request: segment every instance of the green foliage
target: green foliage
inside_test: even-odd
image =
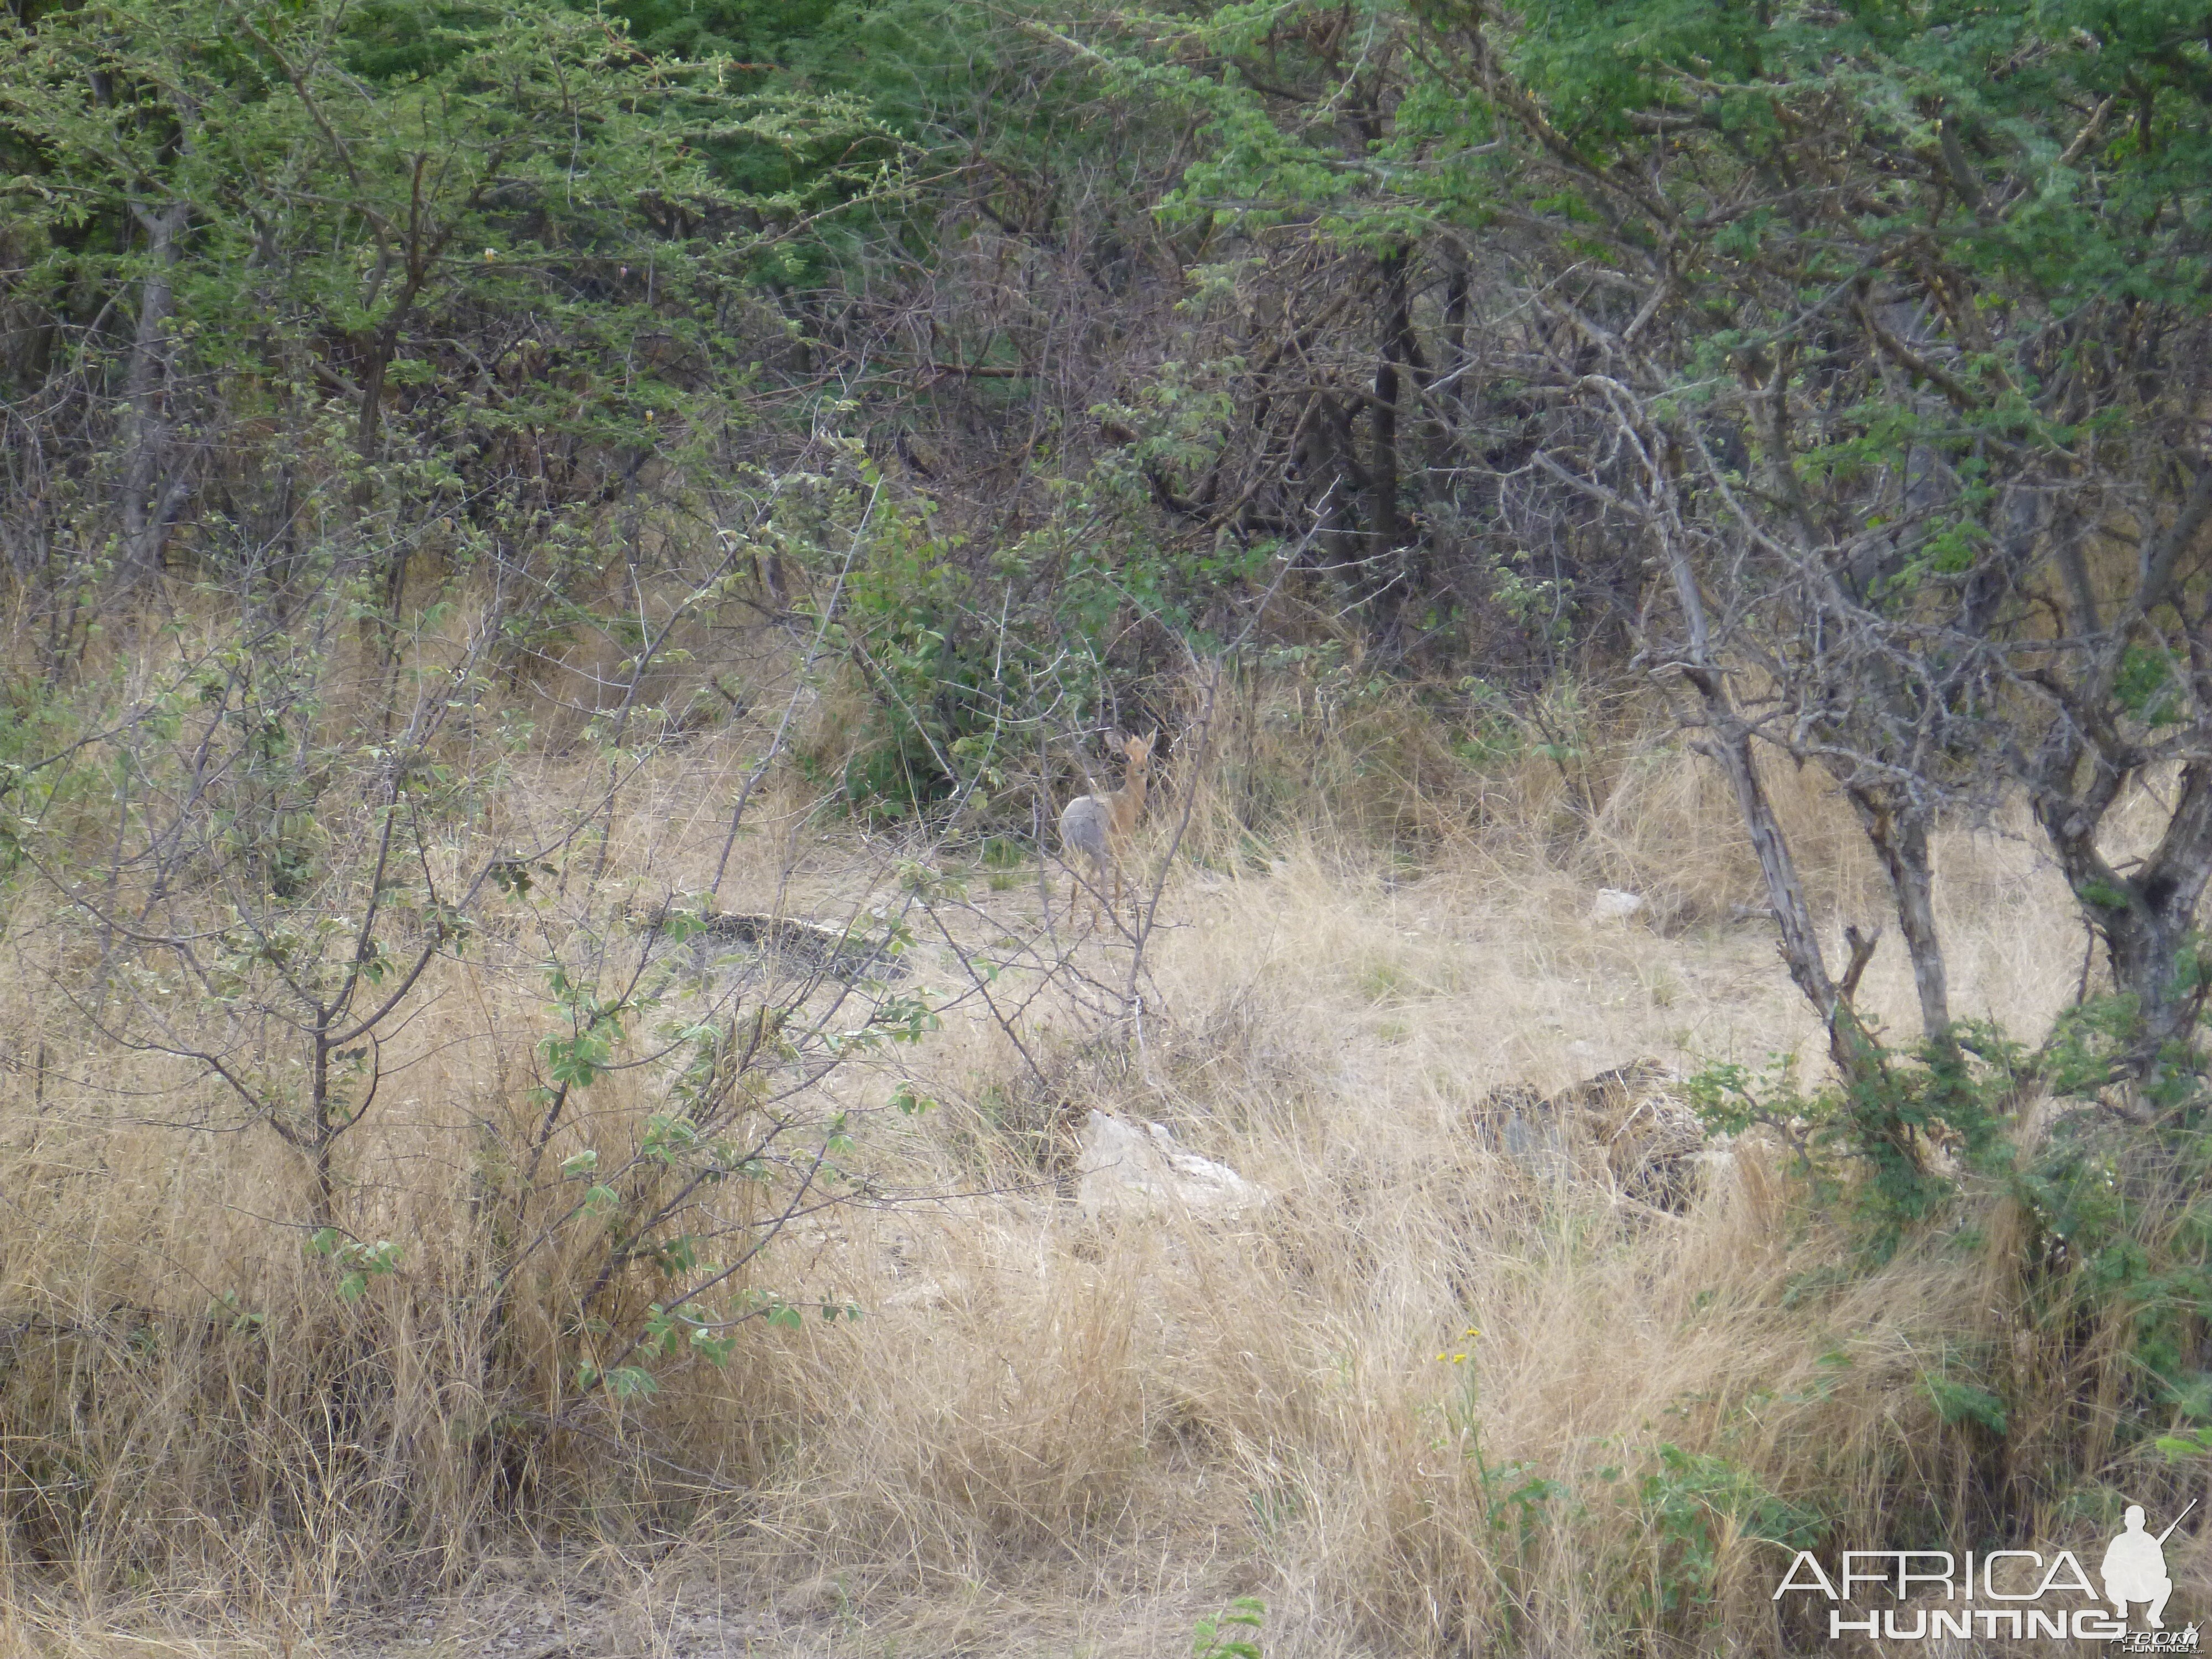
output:
[[[1650,1553],[1626,1565],[1636,1606],[1621,1607],[1643,1626],[1692,1639],[1712,1626],[1723,1549],[1751,1541],[1792,1551],[1817,1545],[1829,1530],[1823,1516],[1774,1493],[1758,1476],[1717,1451],[1699,1453],[1665,1442],[1596,1470],[1599,1485],[1634,1510]],[[1444,1420],[1474,1476],[1485,1539],[1481,1555],[1498,1592],[1498,1606],[1508,1637],[1520,1629],[1538,1583],[1547,1537],[1582,1526],[1589,1518],[1588,1498],[1525,1460],[1494,1461],[1485,1448],[1479,1409],[1479,1371],[1466,1352],[1437,1357],[1458,1368],[1458,1384],[1444,1406]],[[1623,1485],[1628,1464],[1643,1463],[1642,1471]],[[1470,1347],[1480,1333],[1470,1328],[1463,1334]]]
[[[619,0],[598,7],[578,5],[577,9],[620,19],[637,48],[649,54],[693,60],[725,58],[744,67],[741,72],[756,76],[769,75],[821,39],[843,8],[838,0]]]
[[[1691,1451],[1668,1441],[1648,1449],[1625,1449],[1622,1459],[1596,1469],[1595,1480],[1635,1515],[1644,1552],[1626,1567],[1620,1607],[1626,1622],[1645,1636],[1656,1630],[1680,1639],[1695,1640],[1712,1630],[1721,1613],[1717,1598],[1725,1551],[1753,1543],[1790,1553],[1816,1546],[1829,1534],[1829,1523],[1818,1511],[1782,1497],[1755,1474],[1719,1451]],[[1568,1494],[1558,1483],[1542,1482],[1521,1488],[1536,1507],[1553,1503]],[[1553,1510],[1553,1523],[1574,1519]]]
[[[2141,645],[2130,645],[2124,653],[2113,690],[2114,697],[2130,715],[2151,729],[2178,724],[2186,717],[2185,696],[2177,684],[2173,665],[2165,654]]]
[[[2212,1128],[2200,1104],[2167,1117],[2154,1131],[2129,1131],[2087,1112],[2069,1113],[2014,1179],[2014,1194],[2034,1226],[2033,1316],[2044,1328],[2070,1341],[2100,1328],[2114,1337],[2118,1366],[2115,1383],[2130,1407],[2120,1414],[2124,1441],[2197,1432],[2212,1425],[2212,1368],[2206,1365],[2206,1343],[2212,1328],[2212,1202],[2204,1196],[2212,1180]]]
[[[1932,1373],[1923,1378],[1923,1384],[1941,1419],[1949,1425],[1976,1424],[2000,1439],[2008,1431],[2008,1407],[2004,1396],[1978,1384]]]
[[[119,420],[125,454],[88,477],[111,488],[186,487],[177,418],[234,436],[239,477],[224,512],[201,515],[195,540],[207,558],[262,561],[270,513],[289,548],[301,523],[296,492],[270,500],[257,469],[309,460],[317,476],[341,477],[349,526],[374,503],[462,566],[548,544],[575,558],[597,532],[562,511],[605,500],[648,468],[673,479],[718,477],[759,402],[759,335],[787,336],[755,297],[789,273],[795,228],[899,194],[903,149],[849,98],[750,87],[727,59],[642,53],[599,17],[539,0],[235,7],[210,0],[88,5],[0,21],[0,168],[13,214],[11,295],[127,381],[166,388],[162,422],[94,399],[92,433]],[[539,596],[515,643],[549,644],[564,629],[573,572]],[[118,339],[100,319],[142,304],[174,315],[165,332]],[[34,352],[0,361],[18,393],[63,365]],[[284,553],[270,573],[288,585],[310,574],[328,547]],[[100,510],[103,492],[78,483],[47,508],[85,517]],[[83,382],[63,379],[51,395],[91,398]]]
[[[1687,1451],[1670,1443],[1656,1449],[1657,1464],[1637,1479],[1635,1498],[1659,1546],[1650,1583],[1651,1611],[1664,1625],[1688,1635],[1704,1629],[1711,1619],[1723,1547],[1733,1540],[1759,1540],[1792,1552],[1816,1545],[1828,1530],[1822,1516],[1774,1494],[1752,1474],[1716,1454]]]
[[[567,1030],[541,1037],[538,1048],[548,1078],[556,1090],[582,1089],[591,1087],[611,1062],[617,1048],[625,1036],[626,1018],[654,1006],[651,1000],[639,995],[603,999],[596,986],[572,979],[566,966],[557,962],[548,965],[546,975],[550,997],[566,1021]]]
[[[1070,526],[1056,524],[987,555],[962,538],[937,533],[927,515],[879,509],[866,538],[866,562],[846,578],[844,610],[827,627],[869,693],[869,718],[840,781],[852,809],[875,818],[902,819],[957,803],[981,823],[1029,826],[1037,750],[1097,707],[1101,665],[1088,642],[1104,632],[1121,599],[1114,574],[1078,545]]]
[[[1266,1613],[1265,1603],[1256,1597],[1238,1597],[1216,1614],[1199,1620],[1194,1628],[1192,1649],[1193,1659],[1262,1659],[1259,1636]]]
[[[1465,1454],[1474,1470],[1480,1498],[1482,1522],[1490,1540],[1483,1559],[1500,1595],[1500,1604],[1509,1629],[1520,1624],[1537,1581],[1540,1553],[1547,1528],[1571,1520],[1576,1506],[1570,1486],[1542,1474],[1536,1466],[1522,1459],[1493,1462],[1483,1448],[1480,1425],[1473,1415],[1474,1379],[1471,1369],[1463,1389],[1462,1407],[1453,1413],[1461,1428]]]
[[[1817,1201],[1848,1197],[1880,1252],[1893,1249],[1904,1232],[1942,1213],[1967,1175],[1989,1169],[2026,1064],[2023,1051],[1991,1024],[1962,1021],[1953,1028],[1950,1043],[1926,1043],[1905,1054],[1882,1048],[1869,1033],[1863,1038],[1866,1062],[1856,1081],[1807,1089],[1799,1082],[1796,1055],[1776,1056],[1759,1074],[1734,1063],[1709,1066],[1692,1077],[1687,1087],[1693,1107],[1709,1130],[1735,1135],[1756,1126],[1772,1131],[1791,1151],[1797,1173],[1809,1182]]]
[[[1530,11],[1510,49],[1514,64],[1552,107],[1567,137],[1608,160],[1644,153],[1658,143],[1633,112],[1679,112],[1686,128],[1761,161],[1786,150],[1792,119],[1820,99],[1839,99],[1857,115],[1861,143],[1925,155],[1940,149],[1955,193],[1949,206],[1962,258],[1991,271],[2031,271],[2044,289],[2086,302],[2114,281],[2140,297],[2205,293],[2208,274],[2176,257],[2187,235],[2202,229],[2211,151],[2196,100],[2202,61],[2174,46],[2202,24],[2201,8],[2187,0],[2117,8],[2092,0],[1989,6],[1970,0],[1845,4],[1817,21],[1790,9],[1682,5],[1676,0],[1559,0]],[[2101,147],[2102,171],[2080,166],[2078,108],[2123,87],[2141,100],[2136,131]],[[2031,188],[2006,214],[1982,212],[1977,197],[2017,168]],[[2158,232],[2161,258],[2144,261],[2142,209],[2155,201],[2179,210],[2179,219]],[[1773,248],[1797,233],[1776,216],[1747,227],[1752,242]]]
[[[1763,1127],[1783,1140],[1816,1204],[1852,1216],[1875,1258],[1887,1256],[1943,1215],[1955,1213],[1966,1180],[1980,1173],[1990,1195],[2008,1193],[2028,1223],[2026,1324],[2064,1352],[2094,1345],[2124,1406],[2116,1417],[2124,1445],[2181,1443],[2212,1426],[2212,1373],[2203,1359],[2212,1309],[2212,1126],[2207,1122],[2202,1060],[2187,1043],[2173,1044],[2141,1096],[2159,1115],[2148,1130],[2086,1109],[2063,1111],[2029,1158],[2017,1160],[1999,1131],[2011,1100],[2030,1079],[2061,1098],[2094,1099],[2122,1077],[2118,1063],[2138,1030],[2132,998],[2093,997],[2062,1013],[2041,1052],[2031,1056],[1988,1027],[1960,1028],[1956,1059],[1924,1048],[1913,1057],[1879,1050],[1871,1087],[1805,1089],[1790,1057],[1776,1059],[1757,1075],[1737,1065],[1709,1066],[1689,1085],[1692,1100],[1707,1127],[1733,1134]],[[1923,1375],[1921,1386],[1942,1422],[2002,1441],[2023,1407],[2014,1372],[1955,1358]],[[1782,1298],[1790,1307],[1848,1283],[1853,1270],[1841,1264],[1793,1280]]]
[[[337,1227],[319,1228],[311,1235],[307,1247],[310,1254],[331,1261],[341,1270],[336,1291],[342,1302],[357,1302],[365,1293],[371,1279],[396,1273],[399,1268],[400,1247],[392,1242],[380,1239],[371,1243],[348,1237]]]
[[[2200,1428],[2175,1434],[2158,1436],[2154,1442],[2160,1453],[2169,1459],[2179,1462],[2212,1456],[2212,1429]]]
[[[915,1042],[938,1024],[926,998],[908,992],[880,998],[867,1024],[854,1032],[800,1026],[793,1018],[805,990],[791,1003],[710,1021],[673,1019],[659,1027],[660,1054],[678,1062],[619,1155],[594,1146],[569,1154],[557,1164],[558,1183],[580,1194],[535,1224],[540,1242],[581,1252],[592,1288],[569,1334],[584,1352],[572,1362],[578,1388],[623,1401],[649,1400],[667,1366],[697,1361],[720,1368],[732,1363],[744,1324],[797,1331],[811,1309],[827,1323],[861,1318],[857,1304],[793,1298],[753,1281],[754,1272],[794,1211],[810,1212],[866,1195],[871,1183],[852,1163],[858,1152],[853,1118],[843,1111],[809,1114],[773,1108],[770,1077],[790,1064],[846,1060],[881,1043]],[[558,1026],[536,1045],[544,1080],[531,1097],[543,1115],[531,1144],[516,1149],[522,1167],[532,1169],[577,1097],[622,1066],[641,1020],[664,1009],[673,969],[639,975],[613,995],[556,961],[544,972]],[[656,923],[661,935],[679,939],[704,930],[700,915],[670,906]],[[760,1215],[708,1201],[714,1189],[732,1183],[761,1196]],[[901,1082],[886,1103],[909,1117],[934,1104]],[[526,1187],[508,1190],[517,1237],[538,1196]],[[656,1291],[642,1308],[620,1291],[640,1277]],[[520,1259],[501,1269],[500,1293],[511,1295]]]

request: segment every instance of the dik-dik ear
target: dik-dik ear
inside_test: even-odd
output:
[[[1156,729],[1141,739],[1132,737],[1124,738],[1121,741],[1124,752],[1133,760],[1150,757],[1158,732]]]

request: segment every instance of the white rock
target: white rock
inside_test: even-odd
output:
[[[1181,1146],[1169,1130],[1156,1122],[1139,1128],[1093,1109],[1079,1140],[1078,1198],[1086,1218],[1109,1213],[1127,1214],[1182,1209],[1202,1214],[1232,1216],[1266,1203],[1271,1194],[1224,1164],[1204,1158]]]
[[[1626,890],[1604,888],[1600,890],[1589,914],[1593,920],[1624,920],[1635,915],[1645,908],[1647,902],[1644,896]]]

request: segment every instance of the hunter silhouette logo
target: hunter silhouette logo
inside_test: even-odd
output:
[[[2148,1603],[2147,1623],[2152,1630],[2164,1629],[2162,1613],[2173,1588],[2162,1556],[2164,1543],[2195,1505],[2195,1500],[2162,1532],[2154,1538],[2145,1532],[2145,1511],[2141,1505],[2129,1505],[2124,1515],[2124,1531],[2109,1544],[2099,1571],[2107,1595],[2122,1621],[2128,1620],[2131,1603]]]
[[[1938,1550],[1846,1551],[1834,1577],[1811,1551],[1798,1551],[1771,1599],[1795,1593],[1819,1594],[1828,1602],[1829,1639],[1851,1633],[1905,1644],[1947,1638],[2064,1638],[2110,1641],[2123,1653],[2197,1653],[2201,1637],[2195,1623],[2180,1631],[2166,1631],[2162,1616],[2174,1589],[2163,1555],[2164,1545],[2195,1507],[2194,1500],[2161,1532],[2151,1534],[2141,1504],[2125,1509],[2123,1531],[2108,1543],[2100,1563],[2100,1593],[2074,1553],[2009,1549],[1964,1554]],[[1893,1603],[1879,1609],[1864,1605],[1878,1586]],[[2130,1609],[2141,1607],[2147,1629],[2130,1630]]]

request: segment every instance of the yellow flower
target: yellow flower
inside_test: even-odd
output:
[[[1465,1352],[1454,1354],[1452,1362],[1455,1364],[1464,1364],[1468,1357]]]

